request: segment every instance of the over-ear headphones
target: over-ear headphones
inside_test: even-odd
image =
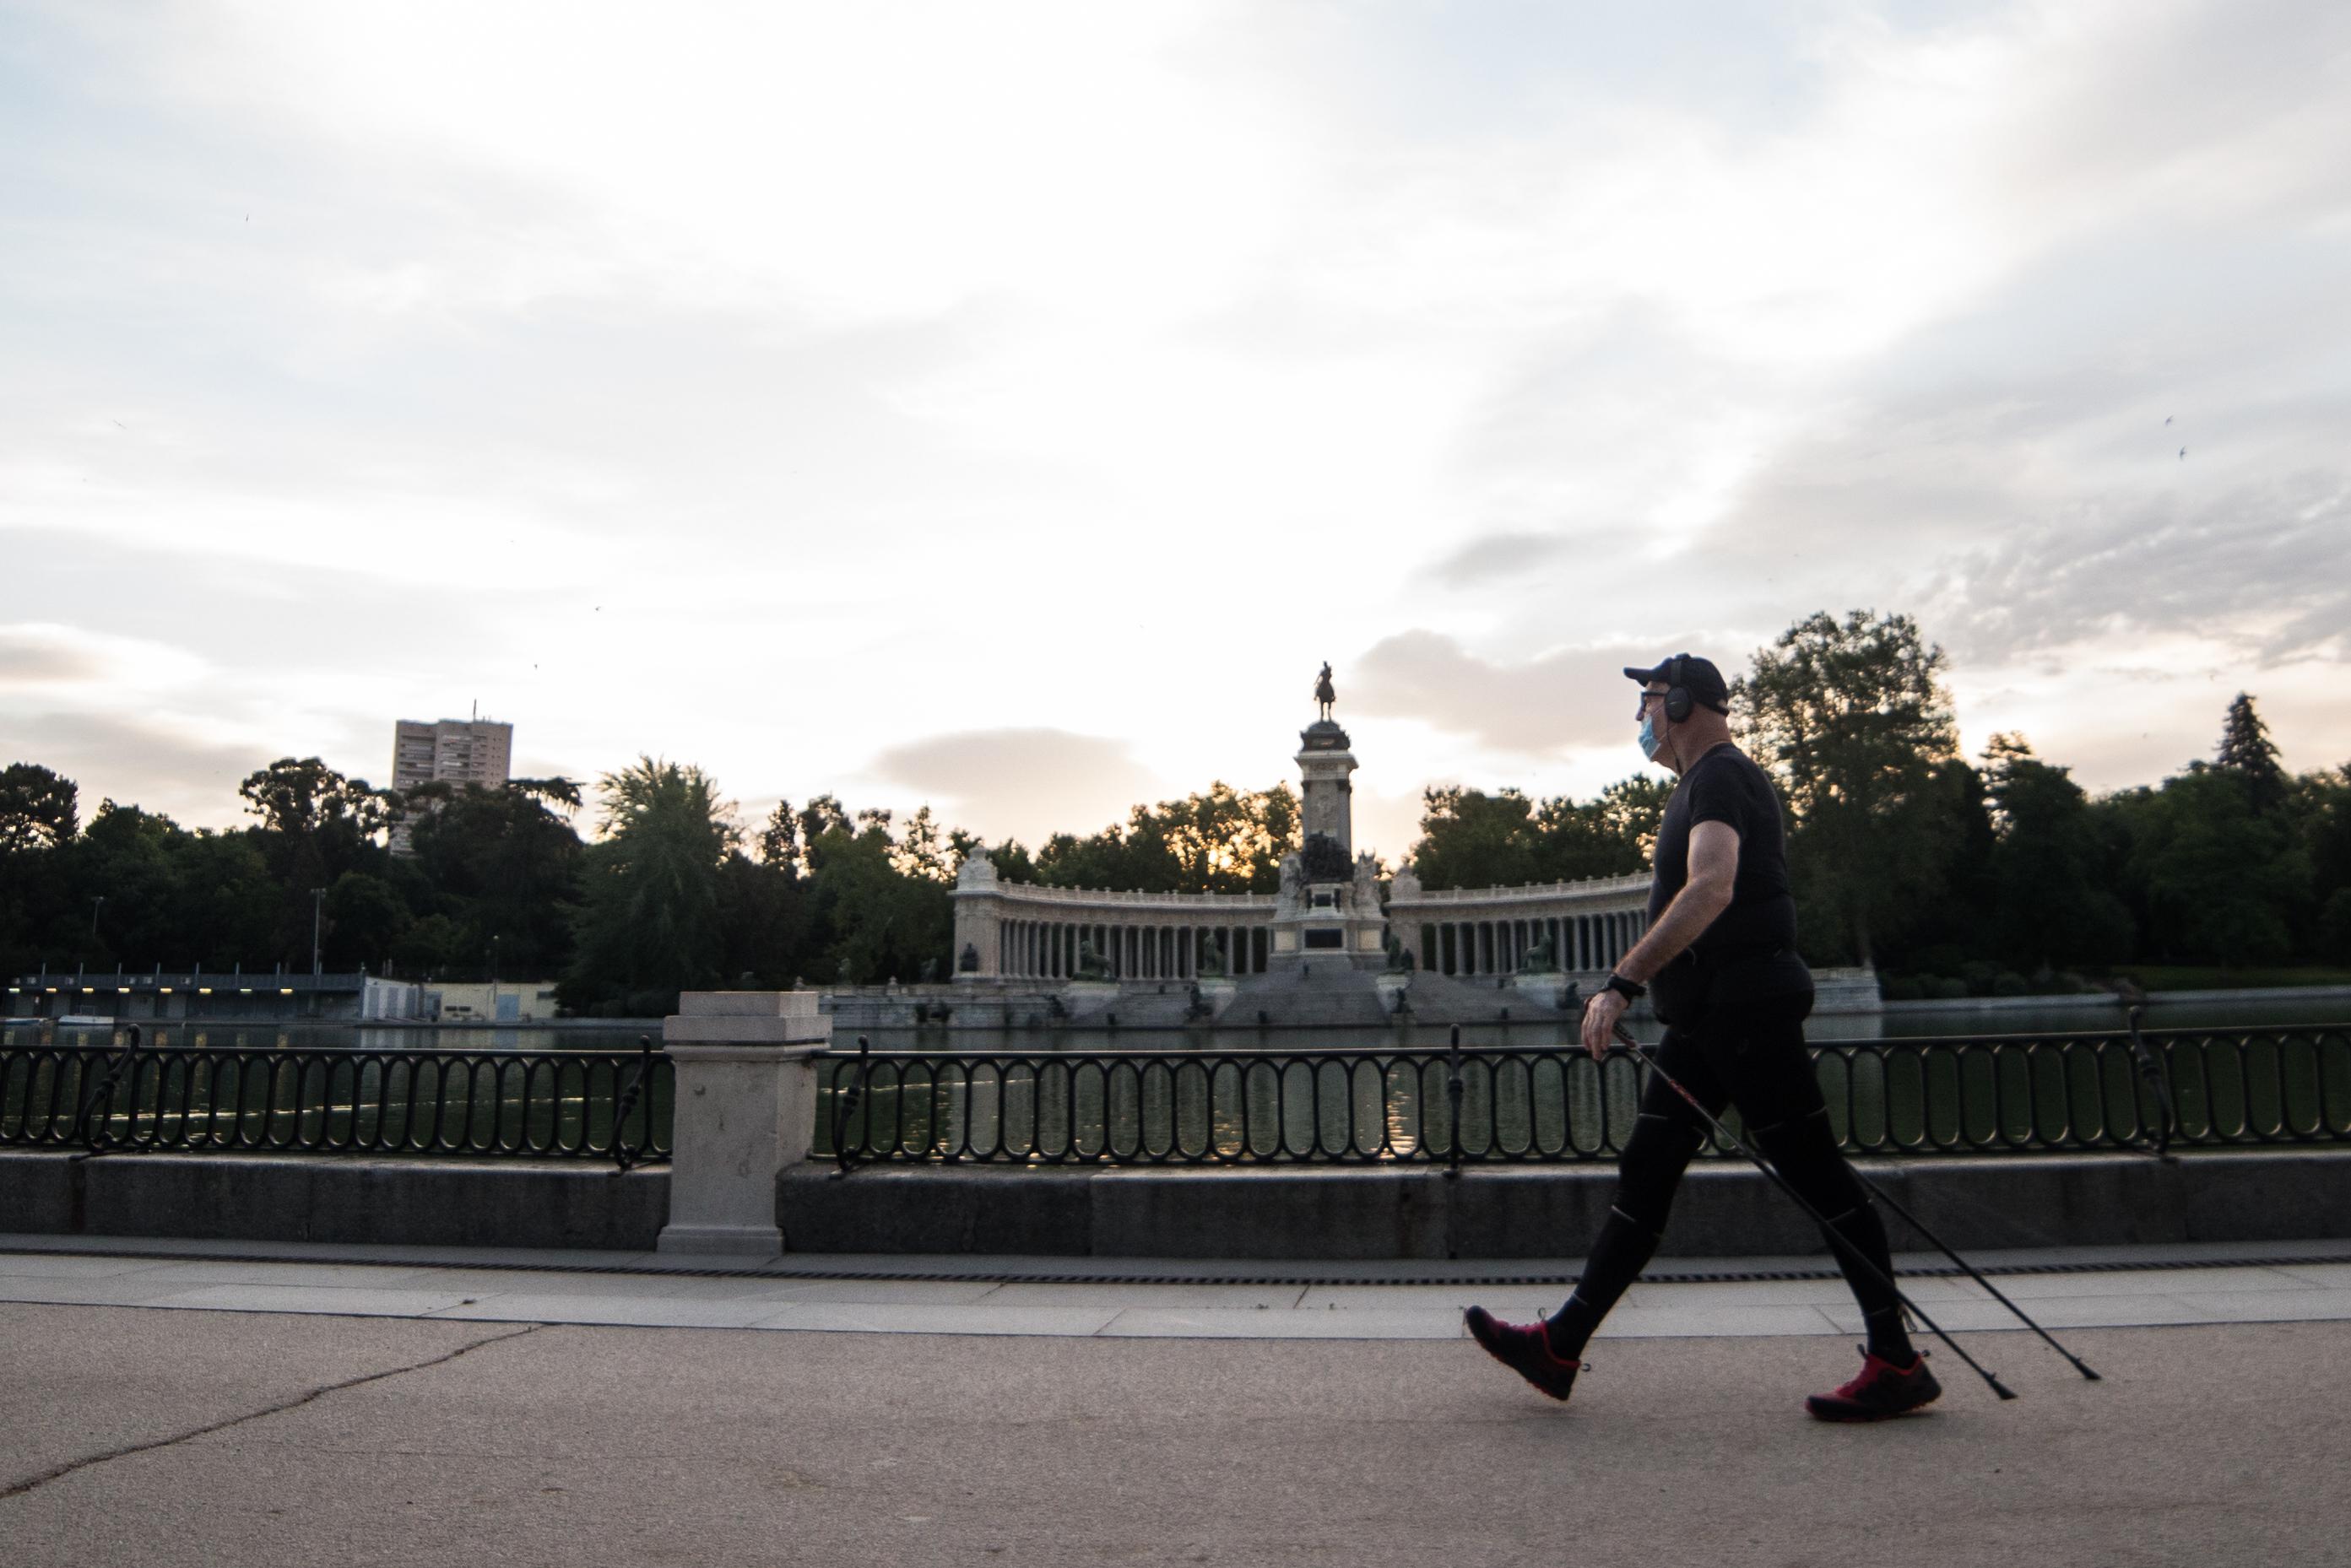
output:
[[[1664,710],[1668,721],[1678,723],[1687,720],[1694,709],[1694,699],[1687,685],[1686,668],[1689,657],[1686,652],[1675,654],[1668,678],[1668,690],[1664,698]]]

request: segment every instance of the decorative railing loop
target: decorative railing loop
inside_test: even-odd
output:
[[[135,1067],[143,1037],[140,1025],[131,1024],[123,1032],[123,1043],[105,1063],[103,1072],[98,1072],[94,1062],[79,1075],[89,1080],[87,1091],[82,1096],[74,1121],[74,1137],[91,1156],[106,1152],[117,1144],[112,1130],[112,1111],[117,1096]]]
[[[846,1176],[852,1169],[852,1145],[847,1134],[848,1124],[856,1114],[862,1101],[872,1058],[870,1036],[861,1034],[858,1038],[854,1074],[845,1087],[840,1085],[836,1075],[831,1098],[831,1146],[836,1154],[836,1176]]]
[[[637,1121],[635,1137],[629,1135],[629,1126],[656,1070],[657,1057],[650,1033],[640,1033],[638,1055],[613,1108],[611,1151],[616,1165],[615,1175],[624,1174],[644,1159],[653,1127],[650,1111]]]
[[[675,1070],[667,1056],[646,1046],[639,1052],[271,1047],[143,1046],[134,1027],[123,1047],[28,1043],[0,1044],[0,1147],[180,1151],[600,1158],[632,1165],[670,1157]]]
[[[1632,1128],[1639,1090],[1632,1062],[1618,1052],[1597,1063],[1573,1046],[1462,1045],[1457,1037],[1445,1045],[1300,1050],[909,1051],[830,1053],[820,1059],[819,1158],[851,1161],[1139,1165],[1340,1164],[1574,1162],[1614,1159]],[[1843,1147],[1856,1155],[1957,1155],[2314,1146],[2351,1143],[2351,1024],[1822,1042],[1813,1057]]]

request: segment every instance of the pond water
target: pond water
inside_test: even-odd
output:
[[[1564,1023],[1464,1025],[1467,1069],[1457,1110],[1445,1054],[1450,1029],[1151,1031],[868,1032],[876,1049],[924,1053],[876,1061],[849,1140],[865,1152],[971,1158],[1368,1158],[1605,1157],[1622,1145],[1639,1084],[1631,1062],[1614,1058],[1603,1070],[1576,1054]],[[603,1028],[421,1029],[315,1024],[150,1025],[140,1082],[120,1099],[125,1139],[143,1115],[234,1147],[605,1147],[638,1032]],[[1840,1133],[1863,1150],[2110,1147],[2143,1137],[2158,1112],[2109,1005],[2038,1009],[1952,1008],[1817,1019],[1822,1079]],[[2339,1139],[2351,1130],[2351,1031],[2319,1037],[2254,1034],[2176,1039],[2161,1048],[2184,1140],[2228,1143]],[[0,1073],[0,1142],[29,1141],[83,1100],[81,1067],[26,1052]],[[2270,1001],[2259,1006],[2149,1009],[2148,1028],[2262,1027],[2334,1023],[2342,1005]],[[819,1152],[830,1152],[833,1086],[861,1074],[848,1063],[827,1069],[819,1111]],[[665,1070],[651,1088],[649,1141],[667,1142],[670,1081]],[[192,1047],[253,1054],[246,1066],[207,1068],[172,1053]],[[528,1065],[518,1054],[564,1049],[599,1054],[593,1066]],[[2051,1046],[2014,1037],[2064,1031],[2106,1036]],[[70,1029],[62,1044],[104,1044],[105,1029]],[[474,1063],[408,1056],[434,1047],[468,1053]],[[21,1051],[38,1031],[15,1027],[5,1044]]]
[[[1443,1047],[1450,1038],[1447,1025],[1417,1025],[1368,1032],[1356,1029],[1265,1029],[1238,1025],[1201,1029],[1022,1029],[992,1033],[937,1026],[862,1032],[875,1049],[1077,1054],[1114,1050],[1296,1051],[1353,1047]],[[505,1028],[391,1028],[345,1023],[142,1023],[151,1047],[506,1051],[634,1051],[643,1033],[660,1041],[658,1023],[622,1029],[556,1023]],[[1813,1042],[2108,1031],[2123,1027],[2123,1009],[2109,997],[2049,998],[2023,1007],[1968,1003],[1815,1016],[1805,1026]],[[2141,1020],[2144,1028],[2304,1025],[2351,1022],[2351,1001],[2339,997],[2298,998],[2268,993],[2240,1000],[2149,1004]],[[1536,1049],[1573,1047],[1577,1041],[1573,1024],[1527,1021],[1462,1025],[1463,1044]],[[101,1044],[111,1037],[104,1026],[60,1028],[59,1043]],[[15,1023],[5,1027],[5,1043],[19,1046],[37,1039],[39,1025]],[[1633,1026],[1636,1037],[1654,1042],[1662,1027],[1650,1022]],[[845,1032],[835,1039],[839,1048],[854,1048],[859,1034]]]

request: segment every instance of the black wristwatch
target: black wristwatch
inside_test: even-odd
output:
[[[1603,983],[1603,988],[1616,992],[1630,1002],[1638,1001],[1647,993],[1646,987],[1620,974],[1611,971]]]

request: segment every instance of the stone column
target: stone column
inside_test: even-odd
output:
[[[808,1157],[817,1101],[814,1056],[830,1044],[831,1022],[820,1014],[816,991],[687,992],[680,1000],[681,1012],[664,1021],[664,1044],[675,1066],[675,1103],[668,1221],[656,1242],[660,1252],[772,1257],[786,1242],[777,1209],[778,1172]]]

